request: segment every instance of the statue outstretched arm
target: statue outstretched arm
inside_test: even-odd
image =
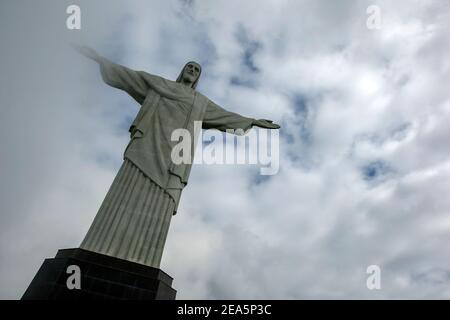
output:
[[[270,120],[261,119],[259,120],[242,116],[236,113],[231,112],[226,110],[222,108],[216,104],[214,102],[210,101],[206,109],[202,127],[205,129],[217,129],[221,131],[225,131],[228,129],[241,129],[245,132],[252,128],[252,126],[257,126],[262,128],[273,129],[277,129],[281,127],[279,125],[274,123]]]
[[[125,91],[129,94],[140,104],[142,104],[150,88],[149,78],[152,76],[146,72],[133,70],[121,65],[112,62],[98,54],[94,49],[84,46],[75,46],[76,50],[85,56],[99,63],[100,67],[100,71],[104,82],[111,86]]]
[[[274,124],[272,120],[262,119],[258,119],[260,120],[255,120],[253,123],[254,126],[257,126],[262,128],[271,129],[278,129],[281,127],[277,124],[275,122]]]

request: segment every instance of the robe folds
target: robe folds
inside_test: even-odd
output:
[[[158,268],[162,257],[164,245],[166,240],[175,203],[173,199],[164,190],[143,174],[143,172],[127,159],[125,159],[106,196],[86,236],[80,246],[83,249]]]

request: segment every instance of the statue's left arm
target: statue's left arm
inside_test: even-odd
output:
[[[245,117],[236,113],[228,111],[219,106],[213,102],[209,101],[204,115],[202,127],[205,129],[217,129],[221,131],[225,131],[228,129],[235,129],[233,130],[241,129],[245,132],[252,128],[252,126],[258,126],[263,128],[272,129],[277,129],[281,127],[270,120],[261,119],[257,120],[253,118]]]
[[[151,75],[143,71],[136,71],[108,60],[102,56],[98,61],[102,78],[104,82],[111,86],[126,92],[140,104],[142,104],[147,94],[151,87],[149,79]]]
[[[84,46],[75,45],[76,50],[85,56],[95,61],[99,64],[102,77],[105,83],[111,86],[126,92],[140,104],[142,104],[145,99],[148,92],[152,86],[152,84],[158,82],[158,77],[143,71],[136,71],[113,62],[98,54],[94,49]]]

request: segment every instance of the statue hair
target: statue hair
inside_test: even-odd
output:
[[[200,71],[198,76],[196,80],[193,82],[191,87],[195,90],[197,86],[199,79],[201,75],[202,69],[200,64],[194,61],[190,61],[186,63],[179,75],[176,81],[176,82],[181,83],[183,74],[186,68],[189,63],[193,63],[197,64],[200,68]]]

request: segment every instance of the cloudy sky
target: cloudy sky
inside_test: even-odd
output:
[[[129,96],[104,84],[94,63],[73,52],[70,43],[85,43],[113,61],[174,80],[185,62],[195,59],[204,66],[198,90],[225,108],[249,117],[271,119],[280,124],[280,171],[275,175],[262,179],[256,166],[222,165],[195,165],[170,229],[161,268],[173,277],[179,299],[309,299],[450,298],[450,89],[450,36],[450,4],[444,0],[360,1],[218,1],[2,1],[0,5],[0,150],[0,299],[20,298],[45,258],[53,257],[58,249],[77,247],[86,233],[122,161],[122,155],[128,141],[128,128],[139,107]],[[81,30],[66,29],[66,8],[73,3],[81,7]],[[372,264],[381,267],[381,290],[366,289],[366,268]],[[381,29],[367,28],[367,6],[376,4],[381,10]]]

